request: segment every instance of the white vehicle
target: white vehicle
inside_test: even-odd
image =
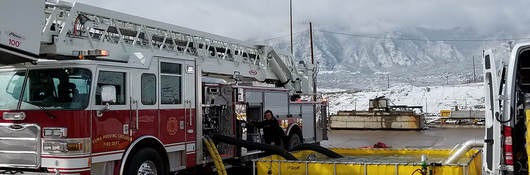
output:
[[[530,139],[527,127],[530,123],[529,116],[525,116],[525,111],[530,109],[530,43],[522,43],[516,45],[512,50],[509,58],[500,60],[501,65],[496,65],[497,62],[491,50],[485,51],[483,56],[484,62],[484,72],[486,99],[485,128],[485,139],[483,159],[483,170],[484,174],[528,174],[528,154]]]
[[[295,61],[292,56],[278,53],[270,47],[245,42],[84,4],[61,1],[25,0],[1,0],[0,5],[0,66],[0,104],[0,173],[81,174],[161,174],[207,167],[213,161],[205,152],[203,140],[207,136],[219,134],[245,141],[261,142],[260,129],[246,126],[248,122],[262,120],[262,113],[268,109],[273,111],[285,133],[285,145],[289,148],[301,143],[319,143],[325,134],[325,104],[316,98],[312,101],[299,101],[300,97],[313,96],[314,65]],[[258,156],[260,151],[255,148],[247,149],[239,145],[218,144],[217,148],[224,159],[242,160]]]

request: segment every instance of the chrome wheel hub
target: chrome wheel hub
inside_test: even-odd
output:
[[[140,166],[138,170],[138,175],[157,175],[157,171],[156,166],[153,161],[148,160],[146,161],[144,161]]]

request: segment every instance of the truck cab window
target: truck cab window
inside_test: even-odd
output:
[[[96,105],[104,105],[101,101],[101,87],[104,85],[110,85],[115,86],[116,90],[116,103],[113,104],[116,105],[123,105],[125,104],[126,90],[126,79],[125,81],[126,73],[122,72],[100,71],[99,74],[96,91]]]
[[[16,109],[19,101],[22,100],[20,104],[20,109],[84,109],[88,104],[88,98],[90,90],[91,74],[89,70],[80,68],[62,68],[60,69],[35,69],[27,71],[8,72],[0,73],[0,84],[3,84],[5,91],[0,93],[0,97],[4,99],[0,106],[1,109]]]
[[[182,81],[181,64],[161,62],[160,65],[160,80],[161,104],[182,104],[181,98],[182,94]]]
[[[153,74],[142,74],[141,79],[141,101],[143,105],[152,105],[156,104],[156,76]]]

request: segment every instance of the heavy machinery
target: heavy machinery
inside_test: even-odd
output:
[[[0,65],[0,146],[0,173],[79,174],[158,174],[197,169],[226,159],[243,161],[260,156],[262,152],[255,147],[247,149],[240,145],[216,144],[218,156],[208,156],[204,150],[212,150],[212,140],[203,138],[217,134],[229,137],[242,142],[261,142],[261,129],[247,126],[249,122],[262,120],[262,114],[267,108],[274,112],[286,134],[285,144],[288,149],[302,143],[317,143],[324,139],[326,107],[318,98],[303,98],[316,95],[312,89],[315,77],[315,65],[297,61],[290,55],[279,53],[269,46],[257,45],[237,40],[84,4],[61,1],[27,1],[7,0],[0,2]]]
[[[484,72],[486,99],[484,152],[483,157],[483,168],[484,174],[528,174],[528,156],[530,139],[527,127],[530,123],[529,117],[530,101],[530,43],[522,43],[514,46],[509,57],[505,58],[495,59],[492,50],[486,50],[483,55],[484,63]]]

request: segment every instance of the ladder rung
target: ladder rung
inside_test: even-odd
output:
[[[256,65],[260,65],[258,61],[266,57],[260,53],[259,47],[245,42],[219,36],[215,35],[158,22],[133,17],[129,18],[119,17],[115,18],[108,14],[114,14],[109,10],[107,14],[100,11],[94,12],[94,8],[88,5],[78,4],[79,8],[68,7],[64,6],[47,6],[46,18],[57,27],[56,31],[66,30],[66,37],[71,37],[81,39],[92,40],[89,42],[104,42],[113,44],[117,47],[123,47],[123,44],[146,47],[144,48],[155,48],[171,52],[176,52],[194,55],[205,53],[203,56],[218,57],[228,61],[237,62],[237,60]],[[66,18],[55,14],[71,13],[73,9],[79,10],[72,13],[79,16],[76,18],[71,16]],[[62,25],[58,23],[73,23],[73,25]],[[194,50],[202,50],[200,53]]]

